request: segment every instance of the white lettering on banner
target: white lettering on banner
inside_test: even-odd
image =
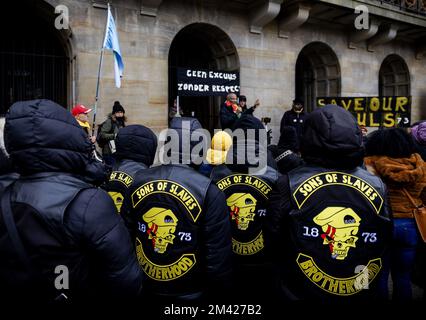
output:
[[[206,71],[202,71],[192,70],[188,69],[186,73],[186,76],[189,77],[206,78],[207,78],[207,73]]]
[[[178,91],[184,91],[205,92],[209,92],[210,90],[210,85],[200,84],[182,83],[178,83]],[[212,85],[211,87],[211,91],[216,92],[239,92],[240,90],[240,86],[234,86],[216,85]]]
[[[208,79],[206,78],[214,79],[235,80],[237,79],[237,75],[234,73],[228,73],[212,71],[206,72],[208,71],[195,70],[187,69],[186,72],[186,77],[191,78],[199,78]]]
[[[215,71],[180,68],[178,66],[176,86],[178,95],[187,96],[221,96],[230,93],[234,93],[238,94],[240,92],[239,77],[239,72]]]
[[[239,92],[240,90],[240,86],[229,86],[217,85],[213,85],[212,87],[212,91],[215,92]]]
[[[199,84],[182,83],[178,83],[178,91],[193,91],[204,92],[208,92],[209,90],[209,85]]]
[[[236,74],[229,73],[225,73],[219,72],[210,71],[209,74],[209,78],[216,79],[234,80],[236,80]]]

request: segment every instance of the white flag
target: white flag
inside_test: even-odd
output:
[[[114,55],[114,61],[115,79],[116,87],[119,88],[121,87],[121,78],[123,74],[124,65],[122,59],[121,52],[119,44],[118,35],[114,18],[111,12],[109,4],[108,5],[108,16],[105,37],[103,47],[108,50],[112,50]]]

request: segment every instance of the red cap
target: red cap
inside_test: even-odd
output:
[[[71,112],[73,116],[84,113],[85,114],[89,113],[92,109],[89,109],[83,105],[79,104],[74,106]]]

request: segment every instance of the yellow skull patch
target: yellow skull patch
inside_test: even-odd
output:
[[[235,193],[227,198],[227,205],[230,209],[231,218],[236,221],[237,227],[240,230],[247,230],[250,222],[255,220],[254,219],[257,200],[250,194],[248,193]]]
[[[115,205],[117,209],[117,212],[120,213],[124,198],[120,192],[114,192],[110,191],[108,193],[113,200]]]
[[[148,232],[148,237],[152,242],[153,247],[155,252],[162,254],[167,251],[167,246],[172,244],[175,237],[174,233],[175,233],[178,220],[177,218],[171,210],[157,207],[153,207],[142,216],[143,220],[147,223],[148,227],[147,234]]]
[[[313,220],[317,225],[321,226],[324,233],[321,235],[324,245],[328,245],[333,259],[344,260],[347,256],[350,248],[355,248],[358,237],[356,236],[358,232],[361,219],[351,208],[337,207],[328,207],[315,216]]]

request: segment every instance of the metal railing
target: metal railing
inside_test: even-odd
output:
[[[426,0],[378,0],[379,2],[389,4],[393,6],[397,7],[401,10],[413,13],[424,15],[426,16]]]

